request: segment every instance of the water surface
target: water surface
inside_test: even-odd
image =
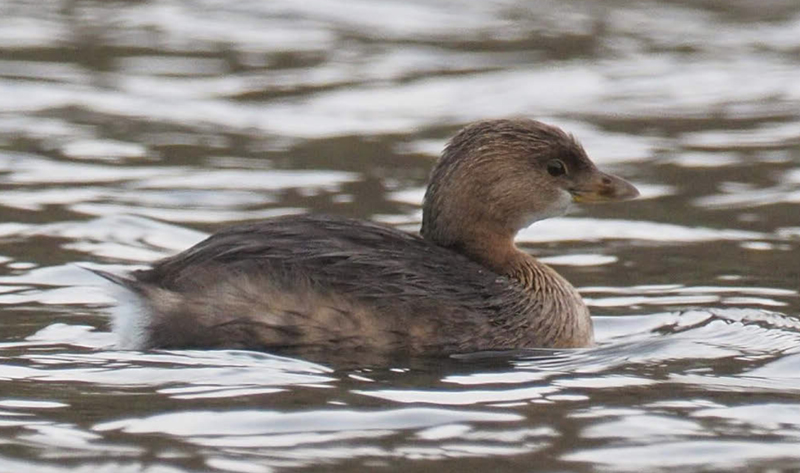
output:
[[[792,0],[675,2],[501,1],[202,1],[30,2],[0,1],[0,350],[0,471],[196,472],[353,471],[783,471],[800,469],[800,306],[800,8]],[[399,365],[343,368],[245,351],[119,351],[108,329],[109,296],[101,282],[79,266],[129,270],[189,246],[225,224],[292,213],[321,212],[381,221],[416,231],[426,175],[446,139],[470,120],[517,115],[541,119],[573,132],[600,166],[634,181],[644,196],[633,203],[575,209],[565,217],[538,223],[520,234],[519,245],[555,267],[581,290],[594,315],[599,347],[587,351],[533,351],[465,356],[450,360],[413,360]]]

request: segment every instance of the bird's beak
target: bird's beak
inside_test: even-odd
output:
[[[597,171],[592,176],[588,181],[577,186],[569,190],[574,202],[583,203],[592,203],[611,202],[629,200],[639,196],[639,192],[632,184],[621,178],[616,176]]]

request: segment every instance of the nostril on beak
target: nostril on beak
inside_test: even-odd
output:
[[[603,185],[607,186],[611,185],[611,179],[609,178],[604,176],[601,181]]]

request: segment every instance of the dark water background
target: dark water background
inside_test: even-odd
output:
[[[72,472],[477,471],[800,471],[800,5],[795,0],[613,1],[324,0],[222,1],[3,1],[0,8],[0,471]],[[636,182],[644,198],[623,205],[577,208],[569,216],[536,224],[520,235],[520,244],[555,267],[580,289],[595,316],[600,347],[591,350],[418,363],[372,369],[338,369],[256,353],[185,351],[140,353],[114,350],[106,309],[112,299],[79,264],[128,269],[186,247],[226,224],[294,212],[323,212],[383,221],[415,230],[425,177],[448,135],[472,120],[525,114],[575,132],[598,165]]]

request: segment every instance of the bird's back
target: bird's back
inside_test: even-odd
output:
[[[412,234],[378,224],[340,218],[317,216],[291,216],[231,227],[220,232],[184,252],[156,263],[151,269],[134,272],[127,285],[140,297],[146,319],[137,325],[143,332],[141,348],[215,347],[256,349],[299,354],[340,351],[437,354],[533,346],[542,340],[531,340],[532,326],[536,321],[537,301],[520,285],[449,249],[443,248]]]

